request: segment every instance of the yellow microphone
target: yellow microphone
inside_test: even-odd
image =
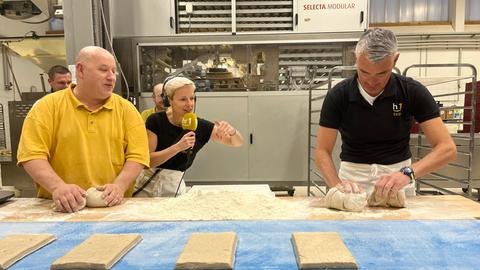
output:
[[[182,129],[188,131],[196,131],[198,122],[197,119],[197,117],[195,113],[185,113],[182,118]]]

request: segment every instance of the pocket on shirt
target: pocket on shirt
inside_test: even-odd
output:
[[[125,162],[125,151],[126,145],[123,140],[117,139],[111,139],[110,144],[110,151],[111,161],[112,165],[117,166],[123,166]]]

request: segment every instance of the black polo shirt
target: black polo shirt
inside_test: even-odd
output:
[[[358,88],[357,75],[338,84],[328,92],[322,107],[320,119],[320,126],[339,130],[342,138],[342,150],[340,156],[342,161],[371,164],[392,164],[411,158],[411,153],[409,148],[410,130],[414,119],[420,123],[439,116],[439,109],[430,92],[422,85],[413,79],[392,73],[390,78],[382,94],[376,98],[372,107],[363,97]]]

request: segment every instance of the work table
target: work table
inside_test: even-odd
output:
[[[51,200],[27,198],[18,198],[0,206],[0,238],[6,235],[22,233],[50,233],[55,235],[57,240],[13,265],[10,269],[49,269],[52,262],[95,233],[140,233],[143,240],[117,263],[112,269],[173,269],[177,258],[192,232],[236,232],[239,239],[234,270],[269,269],[285,270],[298,269],[290,239],[293,232],[338,232],[357,261],[360,269],[478,269],[480,222],[480,204],[459,196],[421,196],[408,199],[408,208],[396,209],[369,208],[360,213],[341,212],[325,208],[323,199],[308,197],[270,197],[259,201],[255,196],[229,199],[210,197],[201,197],[172,199],[158,198],[127,198],[121,205],[109,208],[86,209],[70,214],[53,212]]]
[[[289,197],[271,198],[265,204],[266,209],[262,212],[257,213],[261,202],[245,200],[244,207],[230,205],[224,201],[219,202],[212,198],[206,198],[204,202],[200,199],[196,199],[193,203],[183,202],[177,198],[126,198],[121,205],[108,208],[87,208],[76,213],[57,213],[52,210],[52,200],[32,198],[16,198],[0,206],[0,221],[11,221],[28,222],[47,221],[51,222],[68,221],[72,222],[83,221],[167,221],[222,220],[441,220],[480,219],[480,204],[460,196],[454,195],[445,195],[443,196],[420,196],[409,198],[407,208],[396,209],[390,208],[368,208],[361,212],[343,212],[325,208],[324,198],[306,197]],[[167,214],[166,208],[173,211]],[[235,211],[242,215],[234,215]]]

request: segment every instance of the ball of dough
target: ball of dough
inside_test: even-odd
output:
[[[356,211],[358,212],[363,210],[366,204],[366,193],[362,192],[363,193],[344,193],[334,187],[329,190],[326,196],[326,207],[346,211]]]
[[[99,191],[94,187],[90,187],[86,192],[86,206],[89,207],[107,207],[107,206],[102,198],[102,195],[103,191]]]
[[[389,207],[402,208],[406,206],[406,198],[405,191],[402,189],[394,196],[387,199],[381,197],[377,195],[375,189],[369,196],[367,201],[369,206],[378,207]]]

